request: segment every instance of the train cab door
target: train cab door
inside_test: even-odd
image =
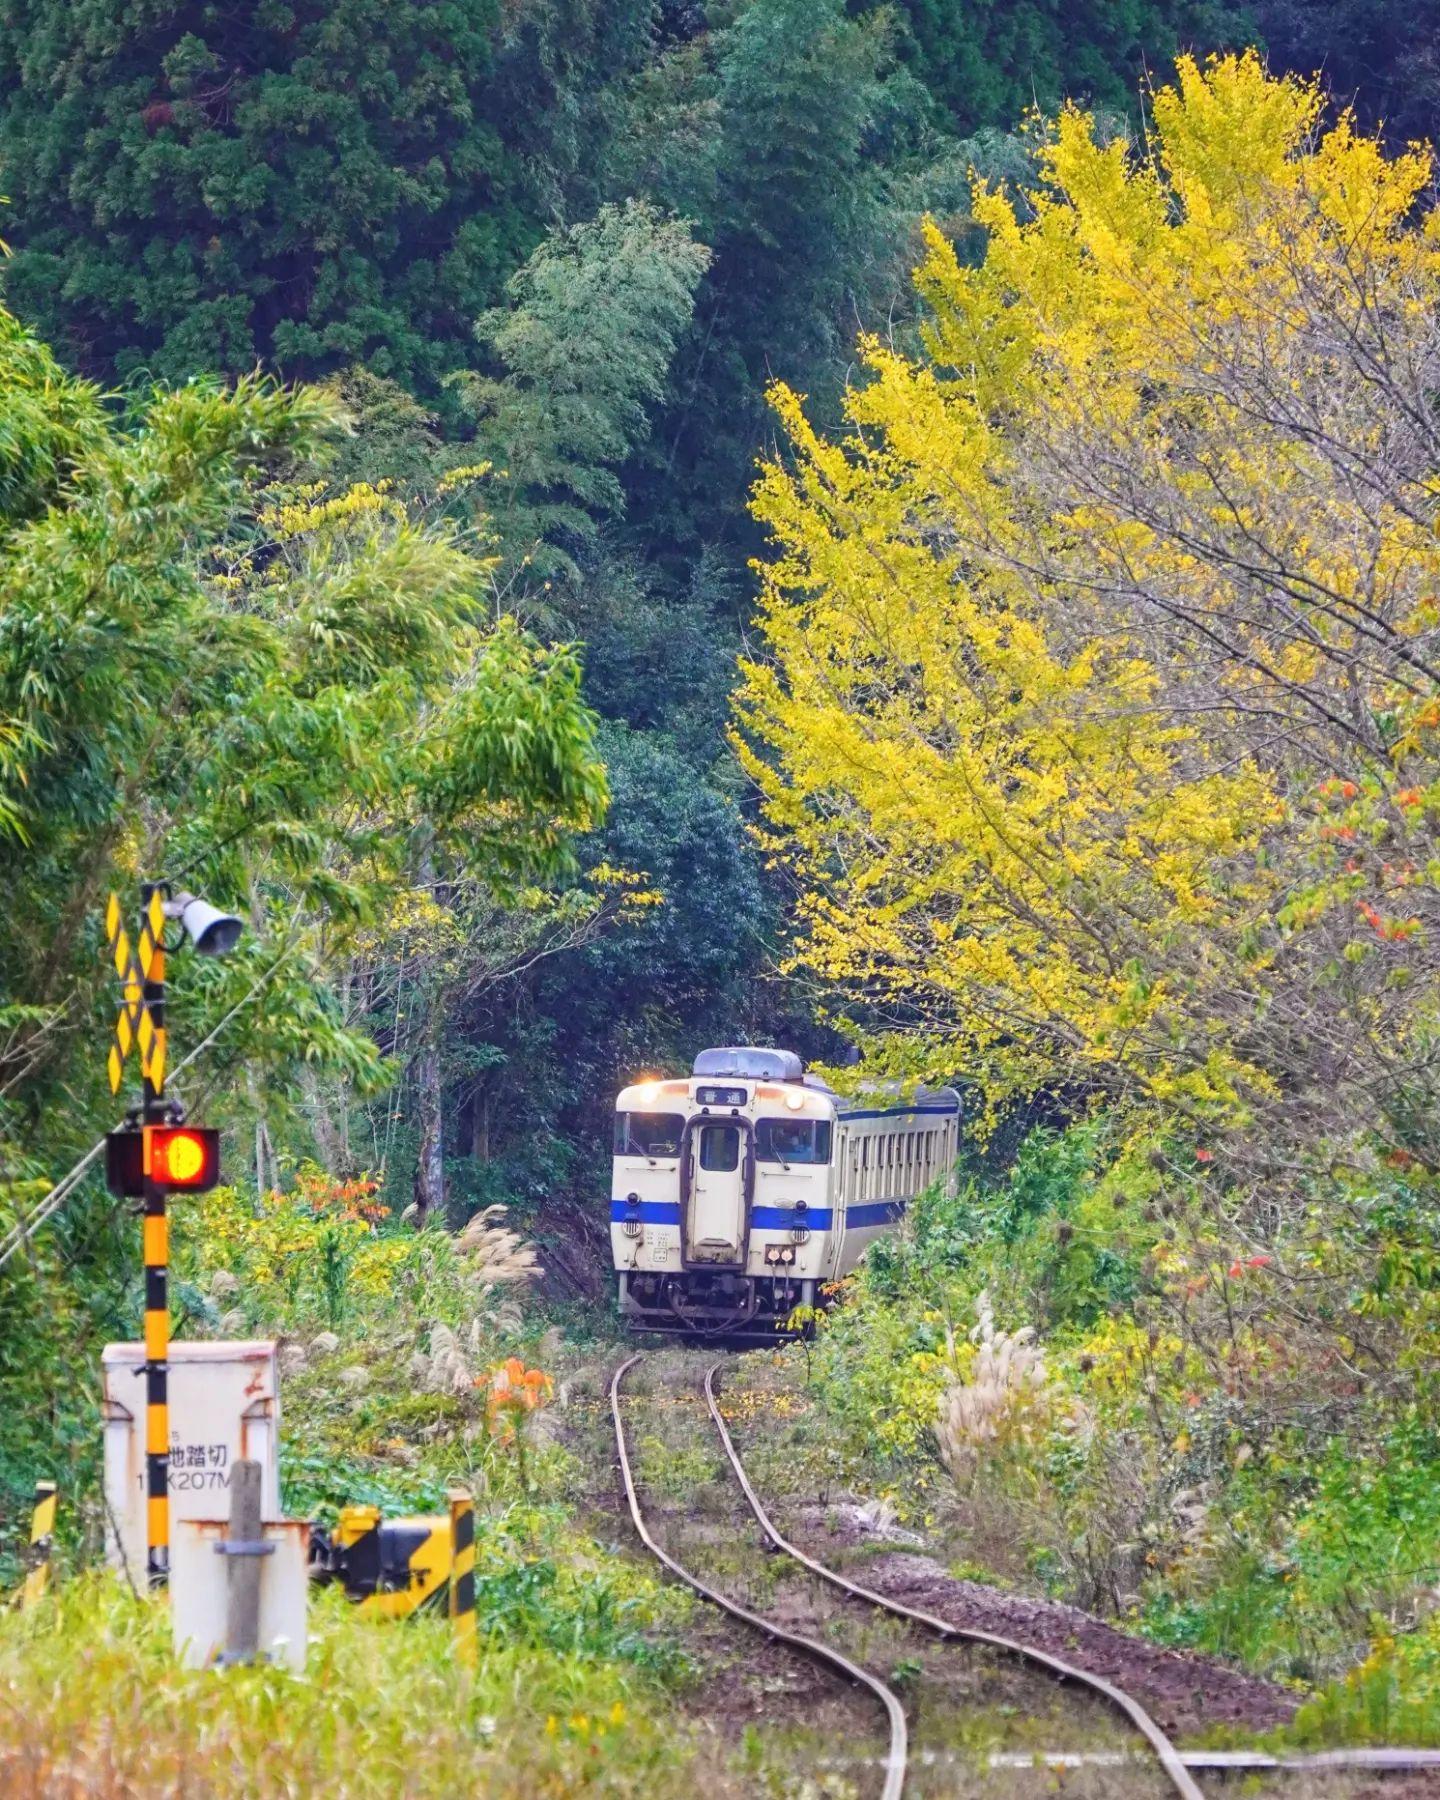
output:
[[[754,1173],[748,1123],[738,1118],[700,1117],[688,1126],[684,1168],[686,1189],[683,1210],[683,1261],[688,1265],[743,1266],[747,1254],[749,1198]]]

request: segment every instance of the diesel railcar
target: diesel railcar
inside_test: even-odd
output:
[[[961,1099],[954,1089],[922,1090],[908,1097],[877,1091],[844,1100],[786,1050],[745,1046],[709,1049],[697,1055],[690,1077],[644,1079],[621,1090],[616,1105],[610,1233],[622,1312],[631,1328],[723,1336],[776,1336],[798,1306],[815,1306],[824,1285],[848,1274],[871,1244],[896,1226],[913,1197],[953,1169],[958,1150]]]

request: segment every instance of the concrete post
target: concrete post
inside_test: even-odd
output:
[[[242,1459],[233,1464],[227,1557],[228,1593],[225,1664],[246,1663],[256,1660],[259,1640],[261,1571],[265,1547],[261,1505],[262,1467],[258,1460]]]

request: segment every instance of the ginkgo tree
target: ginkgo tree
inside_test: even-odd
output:
[[[1435,1078],[1434,969],[1440,810],[1440,547],[1436,541],[1439,239],[1423,149],[1389,157],[1344,116],[1326,125],[1316,87],[1268,75],[1255,55],[1179,64],[1176,84],[1151,95],[1148,140],[1108,139],[1076,108],[1033,126],[1034,187],[1015,197],[977,184],[974,215],[989,235],[983,262],[966,268],[933,225],[916,281],[927,311],[922,355],[866,338],[843,437],[822,437],[792,390],[773,392],[791,454],[763,469],[753,505],[773,544],[762,569],[762,651],[743,664],[737,735],[763,797],[769,840],[801,887],[795,958],[862,1006],[876,1057],[897,1070],[972,1074],[994,1099],[1053,1083],[1140,1095],[1190,1116],[1303,1121],[1345,1103],[1394,1121]]]

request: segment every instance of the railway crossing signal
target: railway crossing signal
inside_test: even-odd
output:
[[[223,955],[237,940],[242,922],[187,893],[171,900],[165,883],[142,883],[142,917],[133,949],[124,924],[119,897],[111,893],[106,912],[106,938],[121,987],[121,1004],[107,1061],[111,1092],[118,1092],[131,1048],[138,1048],[143,1085],[141,1124],[108,1134],[106,1150],[107,1181],[114,1193],[142,1199],[145,1282],[147,1577],[152,1588],[165,1584],[169,1572],[168,1253],[167,1197],[171,1191],[198,1193],[213,1187],[219,1179],[219,1132],[183,1124],[164,1094],[167,1042],[165,1011],[166,949],[163,930],[167,919],[178,918],[198,952]]]

